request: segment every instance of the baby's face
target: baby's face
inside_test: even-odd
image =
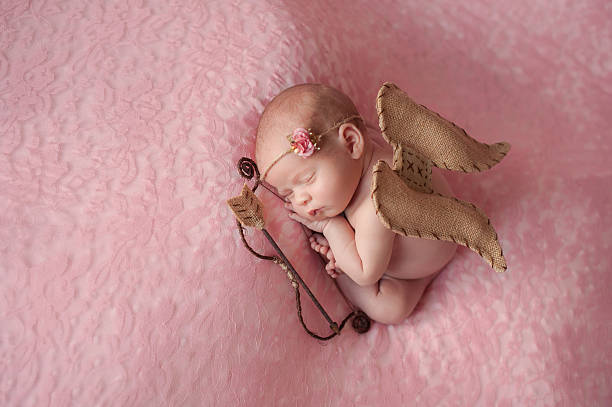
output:
[[[266,181],[275,187],[281,196],[291,203],[294,211],[299,215],[309,219],[316,220],[337,216],[345,210],[352,198],[359,184],[361,173],[360,161],[353,159],[339,146],[334,147],[331,143],[325,143],[326,152],[318,151],[309,157],[302,157],[291,153],[281,159],[269,170]],[[268,163],[262,163],[262,168],[267,168]]]

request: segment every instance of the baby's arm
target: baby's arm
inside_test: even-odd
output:
[[[343,216],[337,216],[331,219],[323,230],[324,235],[328,241],[336,261],[336,266],[359,285],[364,286],[376,283],[387,270],[392,252],[395,233],[384,227],[376,214],[372,204],[369,200],[365,205],[371,205],[372,207],[360,208],[355,220],[355,231]]]
[[[372,201],[368,200],[363,204],[367,206],[358,209],[354,217],[355,231],[347,220],[341,215],[318,221],[310,221],[293,212],[288,215],[293,219],[300,222],[313,231],[322,233],[327,240],[335,258],[335,267],[339,269],[359,285],[364,286],[376,283],[382,276],[388,267],[392,251],[395,233],[385,227],[377,217]],[[288,203],[285,208],[292,209]]]

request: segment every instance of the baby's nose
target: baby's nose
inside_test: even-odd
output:
[[[308,204],[310,201],[310,197],[308,194],[304,193],[300,194],[301,195],[296,196],[296,200],[298,204],[303,206],[304,205]]]
[[[303,197],[298,200],[298,203],[303,206],[308,204],[310,202],[310,198],[306,197]]]

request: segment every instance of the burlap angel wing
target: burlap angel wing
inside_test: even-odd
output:
[[[504,142],[488,145],[469,137],[465,131],[437,114],[414,102],[393,83],[384,83],[377,96],[377,108],[382,135],[394,149],[393,170],[382,159],[374,166],[372,184],[372,198],[379,218],[385,226],[400,234],[416,237],[452,241],[470,248],[486,260],[496,272],[502,272],[508,269],[496,232],[485,214],[473,204],[439,194],[431,188],[431,166],[458,171],[468,172],[483,171],[499,163],[510,149],[510,145]]]

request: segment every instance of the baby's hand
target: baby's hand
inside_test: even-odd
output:
[[[336,278],[339,274],[341,272],[340,269],[336,268],[336,263],[335,258],[327,240],[324,236],[318,233],[314,233],[310,238],[311,248],[324,256],[329,260],[325,267],[327,272],[332,278]]]
[[[292,207],[290,203],[285,202],[284,207],[292,211],[288,215],[291,219],[295,220],[301,223],[309,229],[315,232],[322,233],[325,227],[329,223],[330,218],[326,218],[321,220],[310,220],[303,217],[294,212]]]

